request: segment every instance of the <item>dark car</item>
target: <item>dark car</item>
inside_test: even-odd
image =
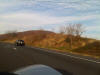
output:
[[[16,40],[15,45],[18,46],[25,46],[25,44],[24,40]]]

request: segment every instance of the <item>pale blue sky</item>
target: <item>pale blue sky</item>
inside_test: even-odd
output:
[[[85,31],[84,36],[88,37],[97,38],[95,39],[100,39],[100,0],[0,0],[0,33],[6,33],[4,32],[12,30],[23,31],[37,29],[41,27],[47,30],[53,30],[57,32],[58,32],[60,26],[61,27],[63,25],[79,23],[83,24],[86,29],[86,33]]]

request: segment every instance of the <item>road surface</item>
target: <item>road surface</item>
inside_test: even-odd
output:
[[[13,45],[13,44],[4,43],[0,43],[0,71],[3,71],[12,72],[18,69],[31,65],[42,64],[50,66],[53,68],[54,68],[59,71],[65,75],[100,75],[100,60],[98,59],[93,58],[84,56],[77,55],[69,53],[61,53],[51,50],[52,51],[45,49],[38,48],[32,47],[21,47],[17,46],[19,47]]]

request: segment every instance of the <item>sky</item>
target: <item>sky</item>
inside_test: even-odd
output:
[[[82,24],[85,28],[85,34],[84,32],[83,36],[88,37],[94,38],[96,39],[100,39],[100,0],[0,0],[0,34],[4,33],[8,31],[15,31],[13,30],[20,31],[35,30],[41,28],[46,29],[44,30],[49,30],[57,32],[59,32],[59,28],[62,26],[67,26],[69,24]]]

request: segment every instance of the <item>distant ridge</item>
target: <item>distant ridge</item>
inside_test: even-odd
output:
[[[67,41],[66,43],[66,37],[67,39],[68,35],[57,33],[51,31],[41,30],[30,30],[32,31],[17,32],[18,33],[14,32],[0,35],[0,41],[5,42],[14,43],[16,40],[21,39],[25,41],[26,45],[38,47],[52,49],[60,51],[69,52],[67,51],[72,52],[79,53],[85,55],[97,56],[100,57],[100,41],[98,40],[96,40],[94,39],[81,37],[79,41],[75,40],[74,40],[72,45],[72,49],[70,49],[70,45]]]

